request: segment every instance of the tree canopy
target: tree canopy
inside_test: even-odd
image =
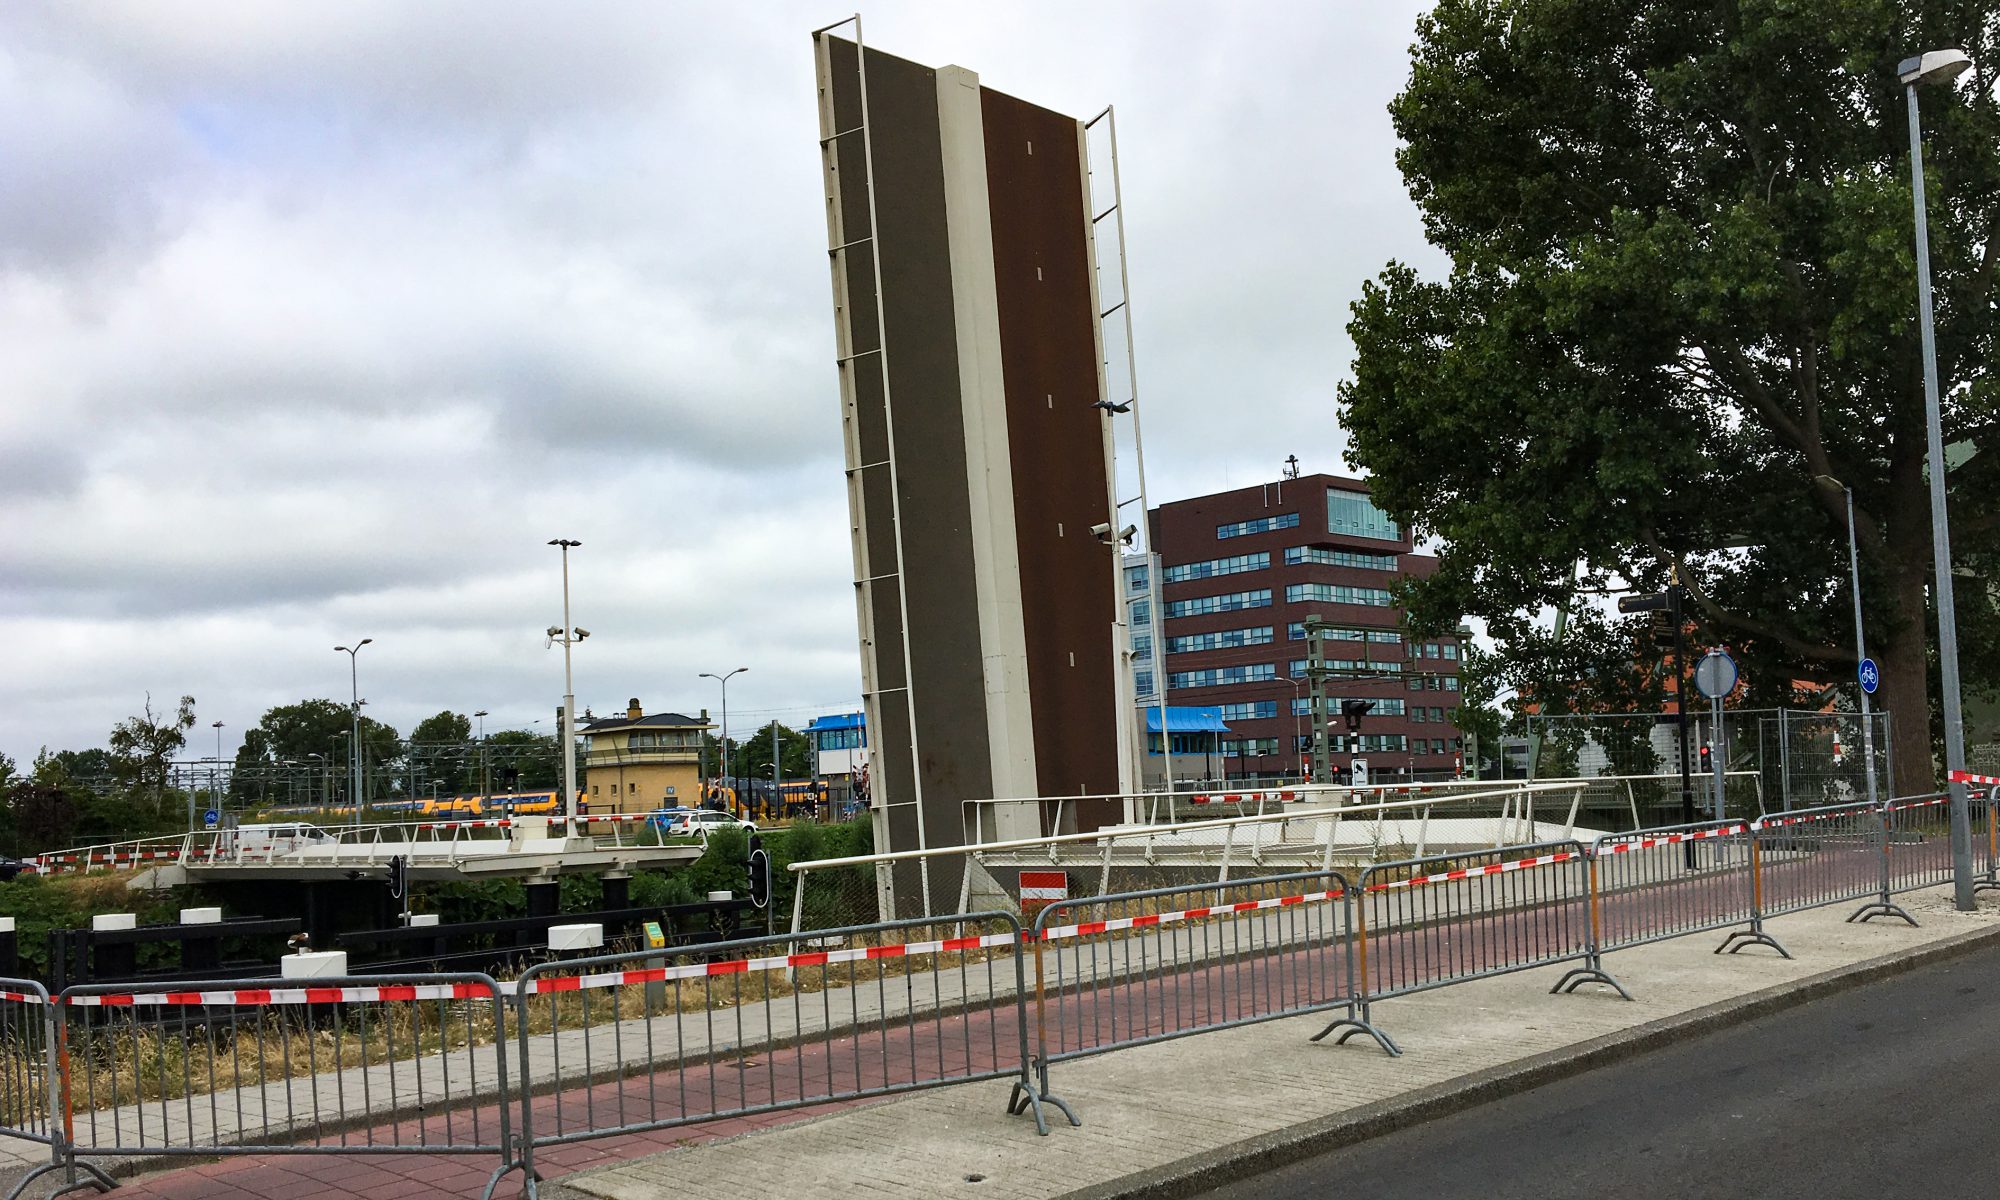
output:
[[[1534,615],[1586,586],[1625,583],[1650,591],[1677,577],[1689,590],[1700,639],[1729,644],[1764,699],[1788,700],[1793,680],[1850,682],[1856,659],[1847,589],[1844,484],[1854,491],[1870,649],[1884,664],[1882,699],[1897,716],[1898,787],[1929,788],[1927,586],[1931,557],[1906,110],[1896,62],[1924,49],[1961,45],[1976,65],[1957,88],[1922,93],[1930,236],[1957,565],[1990,580],[2000,549],[2000,408],[1992,377],[2000,216],[1999,8],[1994,1],[1800,0],[1786,5],[1680,0],[1443,0],[1419,25],[1409,84],[1391,105],[1405,181],[1450,269],[1440,280],[1393,262],[1353,305],[1354,374],[1339,395],[1356,462],[1370,470],[1377,503],[1441,546],[1439,571],[1410,587],[1412,620],[1425,627],[1482,616],[1508,656],[1548,652],[1532,634]],[[2000,680],[2000,614],[1987,587],[1956,588],[1967,680]],[[1635,628],[1606,628],[1618,646],[1636,645]]]

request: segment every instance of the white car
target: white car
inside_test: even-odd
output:
[[[709,832],[719,829],[739,828],[748,833],[756,833],[756,827],[753,823],[741,820],[729,813],[708,809],[703,809],[676,816],[665,831],[671,836],[693,836],[705,839]]]

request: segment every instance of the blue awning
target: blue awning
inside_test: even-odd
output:
[[[863,728],[865,724],[864,713],[851,713],[816,717],[809,721],[807,730],[811,732],[821,732],[859,728]]]
[[[1166,711],[1169,730],[1174,733],[1196,733],[1201,732],[1228,733],[1233,731],[1222,721],[1218,707],[1167,706]],[[1161,711],[1157,706],[1144,709],[1147,733],[1154,734],[1160,732]]]

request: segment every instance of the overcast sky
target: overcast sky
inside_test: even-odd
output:
[[[605,714],[637,695],[649,710],[719,708],[707,671],[749,666],[730,686],[732,727],[853,707],[859,692],[809,30],[844,14],[795,4],[209,3],[39,4],[0,5],[0,749],[26,764],[38,748],[93,747],[145,698],[197,697],[201,754],[222,720],[224,755],[270,705],[349,692],[345,643],[372,636],[358,663],[369,713],[403,730],[437,710],[491,710],[486,729],[552,725],[563,665],[541,631],[561,620],[557,536],[582,540],[572,560],[578,703]],[[1349,363],[1345,307],[1389,257],[1435,263],[1395,168],[1386,104],[1404,81],[1418,3],[1376,0],[1329,5],[875,4],[866,11],[870,45],[925,63],[967,65],[988,85],[1082,117],[1116,103],[1153,502],[1271,479],[1288,453],[1310,471],[1341,468],[1332,396]]]

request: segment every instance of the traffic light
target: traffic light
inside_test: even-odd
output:
[[[1701,772],[1708,773],[1712,771],[1712,756],[1710,744],[1704,741],[1699,748],[1699,768]]]
[[[1360,730],[1363,718],[1375,707],[1376,702],[1371,700],[1342,700],[1341,705],[1341,712],[1346,728],[1349,732],[1355,732]]]

